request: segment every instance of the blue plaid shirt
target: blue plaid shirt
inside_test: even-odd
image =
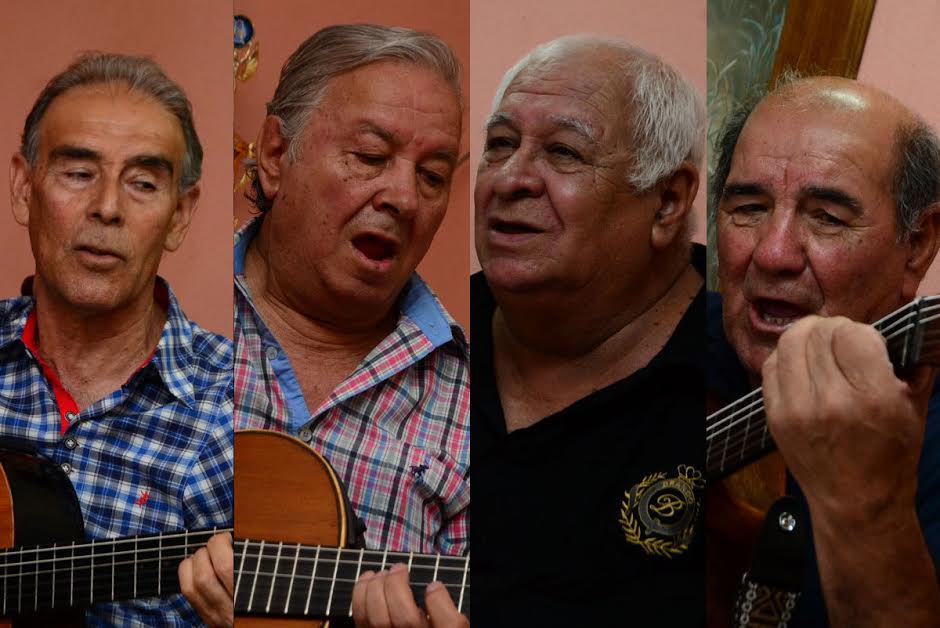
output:
[[[100,539],[175,530],[231,525],[233,513],[232,343],[189,322],[170,292],[167,320],[153,357],[124,386],[80,412],[61,434],[59,409],[50,384],[44,376],[35,355],[24,344],[22,335],[34,302],[30,296],[0,302],[0,435],[30,441],[42,455],[64,468],[76,489],[84,519],[87,538]],[[145,599],[95,606],[87,615],[89,626],[190,626],[203,624],[182,595],[159,599]]]

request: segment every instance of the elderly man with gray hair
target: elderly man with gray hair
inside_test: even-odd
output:
[[[753,604],[752,613],[792,627],[934,627],[940,625],[940,406],[935,367],[918,366],[919,354],[936,366],[933,302],[913,304],[880,335],[872,324],[914,300],[940,245],[940,142],[932,129],[903,103],[877,88],[841,77],[813,77],[785,81],[763,97],[746,102],[729,120],[720,139],[713,188],[721,294],[708,295],[709,392],[730,403],[748,393],[744,406],[757,407],[760,414],[717,412],[709,420],[709,467],[730,472],[738,455],[745,460],[776,445],[786,466],[769,464],[746,484],[730,479],[724,483],[738,502],[769,503],[759,486],[782,487],[799,499],[786,511],[793,516],[783,530],[797,526],[810,542],[793,544],[790,554],[801,562],[776,561],[777,573],[752,568],[746,586],[766,602],[789,595],[789,605]],[[776,549],[762,537],[757,544],[755,563]],[[740,538],[746,526],[739,524],[725,535]]]
[[[472,534],[474,619],[486,626],[577,625],[694,626],[702,622],[704,561],[700,532],[703,450],[704,250],[690,243],[690,210],[698,188],[705,116],[700,97],[684,78],[656,56],[618,40],[578,34],[539,46],[507,73],[494,101],[475,190],[475,238],[483,271],[471,280],[475,348],[471,363],[475,518]]]
[[[241,228],[235,240],[235,427],[272,430],[292,435],[325,456],[344,484],[352,509],[364,525],[364,546],[381,551],[457,555],[467,553],[469,500],[468,347],[464,334],[415,272],[445,215],[461,134],[460,69],[454,53],[437,37],[403,28],[366,25],[338,25],[321,30],[302,44],[286,62],[258,139],[253,199],[262,215]],[[355,572],[367,581],[351,601],[357,622],[382,625],[401,608],[385,591],[407,590],[407,573],[392,561],[363,565]],[[428,613],[458,615],[444,587],[431,585],[426,596]],[[407,616],[423,620],[408,592]],[[221,591],[209,573],[200,588]],[[313,595],[332,595],[328,588]]]
[[[163,253],[181,246],[200,196],[202,153],[187,95],[151,59],[117,54],[86,53],[48,82],[26,119],[21,147],[11,162],[11,200],[15,220],[27,228],[37,269],[20,298],[0,302],[0,437],[19,440],[59,467],[75,490],[86,537],[99,555],[112,555],[110,570],[73,558],[89,550],[80,542],[71,545],[72,559],[48,550],[43,556],[55,579],[35,573],[36,589],[4,587],[5,609],[63,608],[99,602],[86,613],[88,625],[202,625],[166,568],[175,568],[179,535],[161,536],[162,561],[147,541],[116,541],[109,552],[106,539],[231,525],[233,497],[232,408],[232,348],[231,341],[202,329],[186,317],[166,282],[156,275]],[[72,518],[54,509],[66,507],[68,490],[41,506],[42,517],[30,522],[27,509],[15,508],[16,541],[41,543],[41,529],[54,533],[48,543],[72,540],[63,524]],[[38,501],[42,482],[13,495]],[[179,566],[180,584],[185,590],[193,561],[185,561]],[[228,534],[211,539],[212,548],[231,548]],[[46,617],[31,625],[62,625],[63,617]],[[120,552],[133,545],[133,555]]]

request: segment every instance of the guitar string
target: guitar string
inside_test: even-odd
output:
[[[129,561],[104,561],[103,559],[129,555],[134,552],[112,552],[90,555],[70,556],[13,563],[0,563],[0,580],[26,577],[45,576],[73,572],[91,571],[95,567],[106,570],[156,562],[176,562],[191,554],[190,550],[200,548],[204,545],[195,543],[188,546],[162,547],[163,558],[141,558]],[[301,555],[296,559],[298,564],[320,562],[331,566],[337,563],[342,566],[362,565],[368,570],[374,567],[381,569],[394,563],[375,560],[349,560],[342,557],[343,553],[353,553],[358,555],[359,550],[354,548],[339,548],[338,556],[324,556],[322,552],[318,561]],[[463,573],[467,567],[459,566],[438,565],[437,573]],[[10,573],[11,569],[35,566],[52,563],[51,569]],[[247,559],[275,560],[274,555],[267,553],[257,553],[243,552]],[[417,575],[419,570],[433,571],[435,566],[417,563],[413,563],[410,570],[411,575]],[[465,563],[465,557],[441,556],[442,560]],[[158,553],[154,550],[138,550],[137,554]],[[57,567],[56,562],[68,562],[69,566]],[[86,565],[70,566],[76,561],[86,562]],[[315,546],[300,545],[301,548],[312,550]],[[323,549],[334,551],[338,548],[324,548]],[[108,578],[107,574],[102,574],[101,579]],[[416,555],[423,559],[425,555]],[[296,544],[289,544],[292,549]],[[285,559],[285,563],[292,559]]]
[[[710,420],[712,424],[707,426],[706,435],[709,445],[706,454],[706,467],[710,470],[716,466],[720,471],[724,469],[724,462],[742,460],[746,457],[763,450],[764,446],[755,442],[757,440],[766,441],[766,423],[758,422],[752,431],[746,431],[740,436],[736,435],[735,440],[718,441],[714,438],[719,434],[727,432],[743,422],[748,421],[764,412],[762,398],[754,399],[763,393],[759,388],[706,418],[706,423]],[[899,340],[898,336],[918,326],[940,319],[939,315],[922,319],[920,322],[905,326],[886,337],[887,345],[891,346],[893,341]],[[933,348],[936,341],[937,332],[928,332],[924,334],[922,348]],[[722,462],[716,465],[710,463],[716,449],[722,449]],[[936,307],[922,308],[921,312],[940,309]],[[728,421],[737,416],[728,424],[719,428],[718,424]],[[747,412],[742,416],[736,417],[743,412]],[[746,405],[740,406],[750,398]],[[719,416],[726,413],[729,416]]]
[[[317,581],[338,584],[342,587],[335,590],[331,597],[321,589],[312,595],[311,600],[320,605],[331,598],[341,604],[344,599],[351,599],[351,591],[357,580],[349,578],[312,574],[301,574],[291,577],[286,574],[258,570],[253,573],[254,577],[270,578],[271,593],[283,591],[282,579],[290,577],[291,581],[310,582],[310,587],[314,586]],[[24,574],[8,574],[10,578],[19,580],[19,586],[7,587],[5,598],[13,597],[21,600],[25,597],[35,598],[36,573]],[[71,591],[76,589],[80,603],[92,596],[99,590],[108,588],[108,583],[93,582],[89,579],[79,579],[72,583]],[[447,591],[456,593],[469,591],[470,585],[466,583],[441,582]],[[138,578],[137,587],[146,591],[148,586],[153,587],[157,577]],[[64,601],[43,596],[36,600],[43,602],[42,607],[47,607],[59,600],[61,606]],[[172,577],[176,575],[176,564],[160,569],[160,579],[166,572]],[[419,591],[430,583],[412,581],[409,585]],[[279,606],[286,602],[289,606],[291,598],[279,594],[276,598]],[[100,601],[114,598],[104,594],[94,600]],[[49,583],[41,580],[38,584],[42,587]],[[67,594],[60,589],[62,597]],[[33,603],[34,608],[40,606]]]
[[[706,417],[706,431],[715,431],[720,424],[737,414],[737,410],[727,417],[719,416],[725,414],[730,410],[735,410],[743,401],[762,395],[762,388],[758,388],[731,404]],[[892,340],[901,341],[898,337],[916,327],[940,318],[940,315],[925,319],[919,323],[914,323],[896,331],[889,336],[885,337],[887,345],[890,345]],[[933,310],[940,309],[940,306],[936,306]],[[925,334],[925,341],[928,335]]]
[[[731,422],[720,427],[716,424],[709,427],[706,437],[711,449],[715,446],[717,436],[729,431],[741,423],[759,414],[764,410],[762,397],[757,396],[762,394],[762,388],[758,388],[747,396],[742,398],[710,416],[711,419],[722,412],[728,413],[729,409],[734,410],[718,423],[722,423],[733,418]],[[932,348],[937,346],[940,339],[940,332],[933,332],[933,337],[924,337],[924,348]]]
[[[735,408],[751,398],[760,396],[762,392],[762,388],[757,388],[734,402],[710,415],[706,419],[706,432],[715,430],[722,423],[737,414],[736,411],[726,418],[721,415]],[[901,329],[894,331],[891,335],[885,336],[886,341],[890,346],[890,341],[895,340],[901,340],[897,337],[904,334],[920,325],[936,320],[939,316],[933,316],[919,322],[915,322]],[[940,306],[935,306],[928,308],[923,308],[923,311],[935,311],[940,310]]]
[[[206,541],[200,542],[190,542],[194,546],[202,546],[212,535],[220,533],[233,533],[233,527],[183,531],[151,535],[138,536],[115,539],[103,539],[85,543],[48,545],[32,547],[23,547],[0,549],[0,560],[4,557],[27,553],[46,552],[61,552],[87,549],[138,543],[160,542],[170,540],[185,539],[197,536],[205,537]],[[95,556],[107,556],[109,553],[100,553],[94,552]]]
[[[770,437],[766,422],[760,419],[764,419],[764,410],[763,403],[751,404],[752,410],[736,420],[729,426],[719,432],[707,436],[708,444],[706,452],[706,467],[709,472],[715,470],[722,472],[728,462],[737,463],[749,458],[766,450],[766,442]],[[742,433],[737,432],[722,440],[715,438],[718,434],[726,432],[746,421],[750,421],[758,416],[758,421],[750,428]],[[719,462],[715,463],[714,458],[720,458]]]

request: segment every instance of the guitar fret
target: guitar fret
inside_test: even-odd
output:
[[[158,558],[157,571],[158,575],[157,588],[157,596],[162,595],[162,536],[158,538]]]
[[[457,608],[458,612],[462,612],[463,606],[464,596],[466,588],[466,584],[467,576],[469,565],[469,554],[468,552],[464,566],[462,581],[461,583],[459,599],[457,604]]]
[[[247,610],[251,613],[258,578],[261,566],[261,562],[263,554],[265,542],[262,540],[260,544],[259,553],[253,580],[252,583],[249,599]]]
[[[237,602],[242,576],[244,572],[244,564],[247,552],[247,548],[249,541],[245,540],[242,544],[242,552],[239,564],[238,574],[237,577],[233,599]]]
[[[284,607],[284,614],[288,613],[289,606],[292,594],[299,556],[301,545],[297,543],[293,561],[293,565],[290,577],[289,585]]]
[[[333,597],[336,583],[336,577],[340,561],[341,549],[337,549],[334,565],[333,574],[331,580],[330,590],[327,602],[325,614],[329,616],[333,601]]]
[[[133,597],[137,599],[138,571],[138,542],[135,537],[134,544],[134,556],[133,579]],[[159,569],[159,563],[158,565],[158,571]]]
[[[38,565],[35,569],[34,584],[34,606],[33,610],[37,611],[39,607],[39,570]],[[38,557],[38,549],[37,551],[37,559]]]
[[[278,542],[277,554],[275,560],[271,585],[269,588],[269,592],[265,612],[270,612],[271,601],[272,599],[278,574],[278,568],[279,566],[283,542]]]
[[[74,585],[75,563],[75,541],[73,541],[71,545],[70,573],[70,577],[69,579],[70,583],[69,604],[70,606],[74,606]]]
[[[320,547],[316,546],[316,553],[314,558],[313,569],[310,579],[310,583],[304,611],[304,615],[308,615],[311,598],[314,586],[316,570],[318,565],[320,553]]]

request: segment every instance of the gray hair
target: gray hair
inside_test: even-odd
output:
[[[890,192],[895,202],[897,238],[901,242],[918,230],[921,220],[928,209],[940,202],[940,141],[932,128],[916,114],[909,112],[910,116],[900,122],[895,130],[894,145],[895,160],[890,178]],[[743,101],[728,118],[718,140],[716,162],[710,189],[712,212],[716,212],[730,172],[733,156],[740,134],[757,105],[766,98],[805,79],[792,71],[783,75],[770,91],[756,92]]]
[[[617,69],[627,81],[627,87],[631,92],[625,100],[632,123],[630,143],[636,164],[628,176],[629,183],[639,192],[647,191],[663,179],[674,173],[685,160],[699,166],[703,159],[706,118],[701,97],[689,81],[655,55],[643,49],[620,40],[596,35],[578,34],[559,38],[537,46],[505,73],[493,101],[493,112],[497,110],[509,86],[531,64],[564,57],[570,53],[589,48],[604,47],[623,52],[623,60]]]
[[[314,109],[320,104],[331,79],[366,65],[382,61],[404,61],[424,66],[436,72],[453,89],[459,108],[462,102],[460,62],[449,46],[436,36],[406,28],[363,24],[332,25],[319,31],[302,43],[283,65],[273,99],[267,105],[267,114],[280,118],[281,134],[288,142],[287,156],[294,161],[299,157],[300,137]],[[261,212],[268,211],[273,203],[264,192],[256,175],[248,197]]]
[[[36,166],[38,157],[41,121],[52,102],[70,89],[85,85],[124,83],[131,89],[152,97],[178,120],[184,137],[186,150],[183,159],[179,190],[183,192],[189,189],[200,179],[203,151],[194,125],[191,104],[182,89],[168,77],[156,62],[144,57],[98,52],[88,52],[81,55],[63,71],[52,78],[39,95],[26,119],[22,136],[20,151],[32,168]]]

